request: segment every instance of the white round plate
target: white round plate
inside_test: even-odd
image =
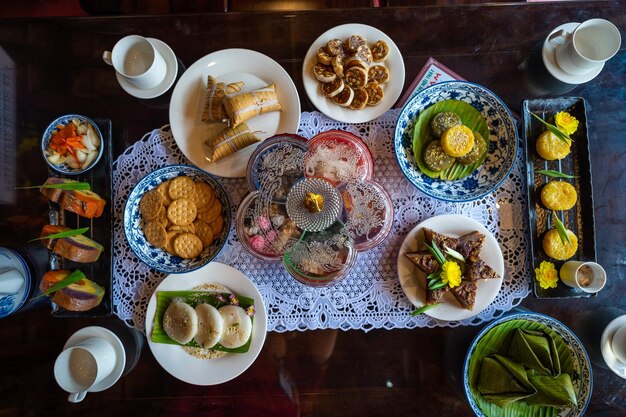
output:
[[[254,361],[260,352],[265,341],[267,326],[267,314],[263,299],[256,287],[245,275],[236,269],[224,264],[213,262],[197,270],[184,274],[168,275],[155,290],[149,301],[146,314],[146,333],[149,347],[158,362],[168,373],[184,382],[196,385],[214,385],[229,381],[244,372]],[[200,359],[189,354],[180,346],[152,342],[151,337],[152,329],[157,303],[156,295],[158,291],[190,290],[194,287],[207,283],[222,284],[234,293],[254,299],[256,312],[253,319],[252,341],[247,353],[229,353],[222,357],[214,359]]]
[[[325,32],[314,41],[305,56],[302,76],[305,90],[310,100],[319,111],[329,117],[338,121],[349,123],[360,123],[372,120],[382,115],[393,106],[398,99],[404,87],[405,71],[403,58],[398,48],[391,38],[381,31],[373,27],[362,24],[345,24],[333,28]],[[313,68],[317,63],[317,50],[321,47],[326,45],[329,40],[336,39],[345,40],[355,34],[363,36],[370,45],[379,40],[384,40],[390,48],[389,54],[383,65],[389,69],[390,75],[389,81],[382,85],[384,96],[382,102],[376,106],[367,106],[361,110],[352,110],[338,105],[325,97],[320,88],[320,83],[313,74]]]
[[[467,233],[477,231],[485,235],[484,243],[480,254],[482,259],[502,277],[504,276],[504,264],[502,252],[495,237],[483,225],[468,217],[452,214],[434,216],[422,222],[409,232],[401,245],[397,262],[398,275],[403,291],[414,306],[418,308],[425,304],[425,274],[403,255],[407,253],[416,251],[423,241],[424,237],[422,229],[425,227],[452,237],[459,237]],[[443,303],[423,313],[438,320],[454,321],[468,319],[478,314],[483,310],[495,299],[502,285],[503,278],[482,280],[479,281],[475,303],[473,310],[467,310],[460,306],[452,294],[448,292],[443,299]]]
[[[547,40],[554,33],[561,30],[565,30],[569,32],[573,31],[580,23],[575,22],[571,22],[559,26],[553,30],[551,32],[545,39],[542,50],[542,57],[544,64],[551,75],[563,82],[571,84],[580,84],[585,83],[593,79],[600,73],[604,66],[603,62],[595,68],[584,74],[572,74],[561,69],[557,63],[555,57],[555,45]],[[561,44],[565,41],[562,37],[558,37],[553,41],[557,44]]]
[[[67,341],[64,346],[64,350],[81,342],[89,338],[96,337],[106,339],[113,347],[115,352],[116,360],[113,370],[109,376],[88,390],[88,392],[98,392],[103,391],[109,388],[118,381],[122,374],[126,363],[126,356],[124,346],[118,337],[114,333],[107,329],[99,326],[90,326],[81,329],[74,333]]]
[[[611,344],[613,336],[617,329],[622,326],[626,326],[626,315],[622,315],[614,319],[608,324],[603,332],[601,339],[601,353],[606,363],[613,372],[620,377],[626,379],[626,366],[620,365],[620,361],[616,357],[611,348]]]
[[[243,49],[227,49],[211,53],[198,60],[184,72],[173,91],[169,109],[170,126],[176,143],[186,157],[196,166],[212,174],[224,177],[235,178],[245,177],[248,160],[256,146],[251,145],[217,162],[210,162],[205,159],[204,142],[210,137],[218,133],[224,128],[226,124],[202,122],[201,117],[203,113],[208,74],[223,82],[227,83],[244,81],[243,91],[253,90],[274,83],[282,111],[267,113],[250,119],[246,123],[262,140],[278,133],[297,133],[300,120],[300,103],[297,89],[287,72],[276,62],[267,56],[255,51]]]
[[[146,38],[162,55],[166,64],[166,75],[162,82],[153,88],[147,89],[138,88],[132,84],[124,77],[118,73],[116,73],[117,79],[120,85],[128,94],[141,99],[149,99],[157,97],[167,92],[174,82],[176,78],[178,70],[178,65],[176,57],[171,48],[165,43],[160,40],[153,38]]]

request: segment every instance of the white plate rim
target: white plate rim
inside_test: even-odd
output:
[[[376,28],[368,25],[357,23],[350,23],[333,27],[322,34],[312,43],[305,56],[303,64],[302,75],[303,82],[306,93],[313,105],[323,114],[337,121],[348,123],[361,123],[370,121],[379,117],[390,109],[396,102],[402,93],[404,87],[405,73],[404,61],[399,49],[393,40],[383,32]],[[383,39],[390,47],[389,55],[383,64],[390,69],[390,79],[384,89],[383,101],[378,106],[368,106],[364,109],[357,111],[341,107],[324,97],[320,91],[319,83],[312,74],[312,68],[317,62],[316,57],[317,49],[323,46],[330,40],[336,38],[344,40],[352,34],[358,34],[363,36],[371,43]]]
[[[220,129],[220,125],[212,126],[201,121],[201,112],[208,74],[212,75],[221,81],[231,82],[238,81],[236,74],[242,74],[246,77],[263,80],[249,85],[244,85],[243,92],[276,82],[276,91],[283,110],[262,115],[249,120],[246,124],[262,139],[281,133],[297,133],[299,127],[301,110],[298,92],[292,79],[282,66],[271,58],[257,51],[239,48],[230,48],[216,51],[208,54],[194,62],[181,76],[173,90],[169,107],[169,119],[171,131],[177,145],[190,162],[201,169],[215,175],[230,178],[241,178],[246,176],[247,161],[258,144],[250,146],[220,161],[212,163],[207,161],[202,150],[202,144],[208,137],[208,133]],[[261,65],[249,65],[256,61]]]
[[[126,363],[126,356],[125,349],[122,343],[115,333],[108,329],[100,326],[89,326],[76,331],[66,342],[63,349],[64,350],[92,337],[103,337],[111,344],[114,349],[116,357],[116,362],[110,375],[96,385],[90,388],[87,392],[100,392],[109,388],[117,382],[123,373]]]
[[[626,367],[621,368],[616,365],[618,365],[618,361],[612,351],[609,341],[613,336],[616,331],[618,326],[622,325],[626,325],[626,315],[621,315],[612,320],[603,331],[601,339],[601,352],[604,360],[611,371],[621,378],[626,379]]]
[[[398,254],[397,263],[398,278],[405,294],[411,303],[417,308],[422,307],[424,303],[422,296],[424,283],[423,279],[425,274],[406,258],[403,254],[417,249],[416,237],[423,227],[427,227],[441,233],[457,237],[473,231],[478,231],[486,236],[481,252],[482,259],[500,275],[500,279],[479,280],[474,310],[467,310],[461,307],[450,293],[445,295],[446,302],[423,313],[433,318],[445,321],[458,321],[467,319],[477,315],[491,304],[499,292],[502,285],[505,270],[503,257],[501,249],[496,239],[487,228],[474,219],[459,214],[444,214],[428,218],[417,225],[408,233],[402,243]],[[418,287],[422,288],[419,298],[417,294]]]
[[[153,355],[157,361],[168,373],[181,381],[196,385],[214,385],[224,383],[237,377],[250,367],[259,354],[265,341],[267,326],[267,313],[264,301],[259,291],[249,278],[240,271],[228,265],[212,262],[199,269],[183,274],[171,274],[165,277],[157,287],[150,298],[146,313],[145,330],[148,344]],[[231,353],[219,358],[209,360],[196,358],[187,353],[179,346],[151,342],[151,331],[157,304],[156,295],[158,291],[179,290],[190,290],[195,286],[210,282],[223,285],[235,293],[255,299],[255,312],[252,334],[252,340],[249,351],[245,353]],[[214,279],[208,277],[220,277]]]

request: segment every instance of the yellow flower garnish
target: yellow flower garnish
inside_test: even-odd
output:
[[[460,285],[462,278],[460,266],[456,262],[452,261],[447,261],[442,265],[442,269],[441,278],[442,282],[448,284],[450,288]]]
[[[579,122],[575,117],[566,112],[558,112],[555,116],[555,125],[562,131],[568,135],[573,134],[577,130]]]
[[[554,264],[546,261],[542,261],[539,268],[536,268],[535,271],[536,277],[539,282],[541,288],[547,289],[550,288],[556,288],[558,281],[558,274]]]

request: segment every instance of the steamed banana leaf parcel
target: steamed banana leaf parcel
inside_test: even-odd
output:
[[[493,354],[482,359],[478,376],[477,389],[484,399],[499,407],[504,408],[518,401],[522,401],[529,405],[546,406],[561,408],[576,405],[576,397],[570,375],[561,372],[561,366],[557,349],[553,337],[541,329],[536,330],[516,328],[510,330],[508,346],[502,346],[504,354]]]

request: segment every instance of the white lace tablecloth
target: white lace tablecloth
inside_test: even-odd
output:
[[[527,243],[522,156],[519,152],[514,169],[498,191],[477,201],[459,204],[448,203],[432,199],[419,191],[405,179],[396,162],[392,141],[396,120],[400,110],[391,110],[372,122],[353,125],[334,121],[317,112],[302,113],[299,134],[308,138],[328,129],[342,129],[353,133],[364,139],[373,154],[376,166],[374,179],[385,187],[394,201],[395,221],[388,238],[376,248],[359,254],[356,264],[347,278],[328,288],[310,288],[291,278],[281,265],[261,261],[243,250],[233,227],[227,243],[215,261],[231,265],[244,273],[255,283],[263,297],[268,313],[268,331],[304,330],[328,328],[364,330],[445,326],[474,325],[488,321],[519,304],[530,293],[530,274],[526,251]],[[427,218],[444,213],[462,214],[478,220],[496,235],[503,252],[506,270],[502,289],[489,307],[473,318],[458,322],[439,321],[422,314],[416,317],[409,316],[414,309],[404,294],[397,277],[397,255],[403,239],[412,228]],[[115,246],[114,251],[114,312],[129,325],[143,331],[147,306],[151,295],[165,275],[151,270],[137,258],[129,248],[123,233],[122,220],[125,201],[133,186],[145,175],[162,166],[181,163],[192,165],[178,148],[169,130],[165,128],[151,132],[125,151],[114,163]],[[217,178],[230,196],[234,216],[241,199],[249,192],[244,179]]]

